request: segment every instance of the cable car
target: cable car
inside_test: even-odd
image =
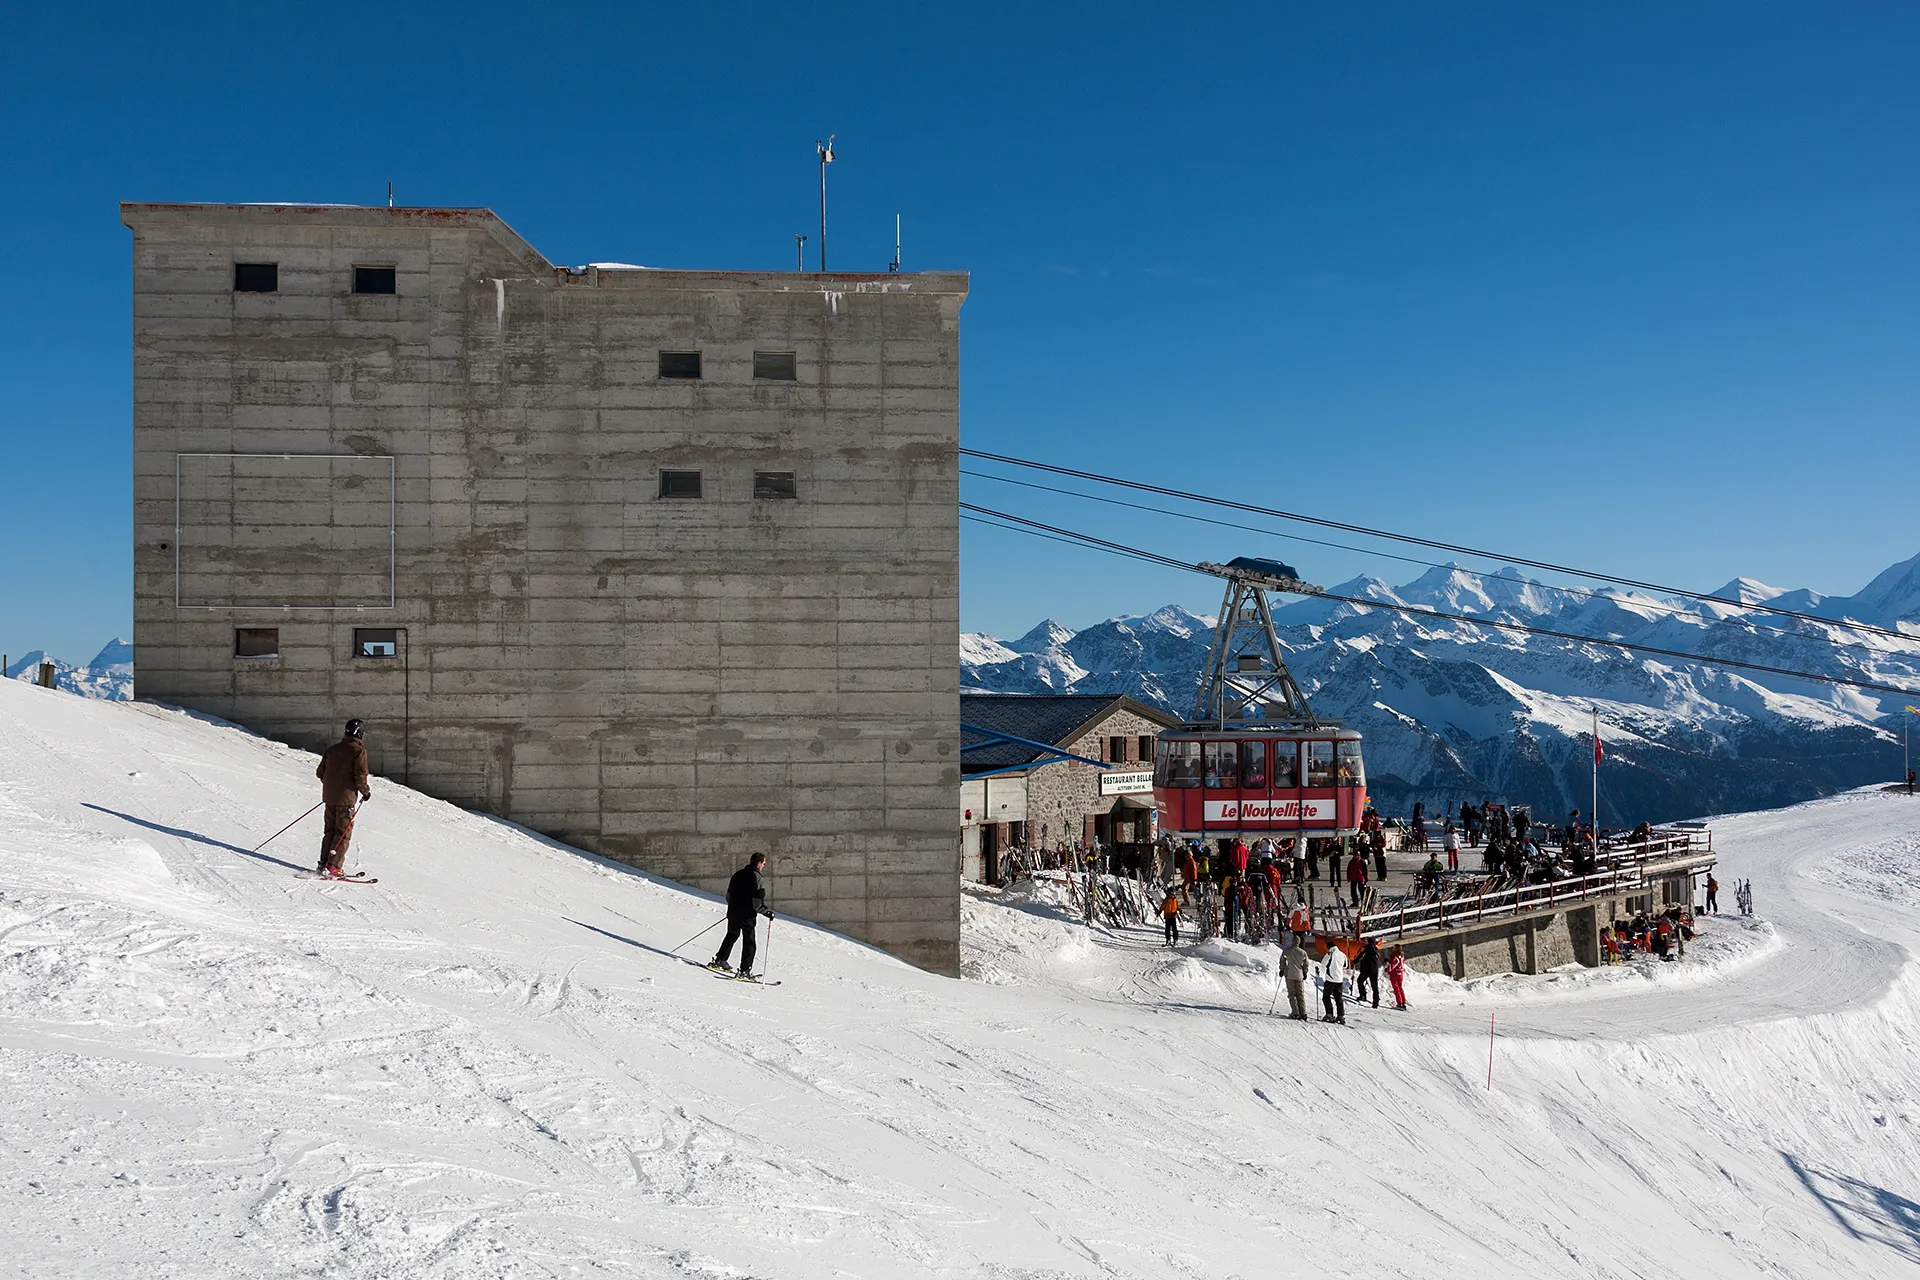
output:
[[[1227,585],[1192,723],[1158,734],[1154,773],[1155,799],[1161,831],[1185,837],[1274,836],[1330,837],[1357,834],[1368,799],[1361,733],[1314,714],[1286,665],[1274,628],[1267,591],[1312,592],[1291,567],[1274,561],[1240,558],[1224,566],[1207,563],[1198,567],[1226,578]]]

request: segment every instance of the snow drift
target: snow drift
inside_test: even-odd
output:
[[[1271,1020],[1270,951],[1153,947],[1151,932],[1086,930],[1039,891],[966,901],[968,981],[932,977],[847,939],[782,919],[766,947],[778,989],[724,982],[670,953],[718,917],[714,901],[376,780],[350,859],[382,877],[372,888],[304,880],[318,836],[308,824],[254,853],[260,839],[314,801],[313,757],[211,721],[152,706],[82,700],[9,682],[0,686],[0,1127],[10,1274],[170,1276],[1255,1277],[1891,1275],[1920,1268],[1920,1100],[1910,1067],[1920,1043],[1920,985],[1909,957],[1920,894],[1920,800],[1869,792],[1716,824],[1724,882],[1751,875],[1767,925],[1726,926],[1711,963],[1459,986],[1418,982],[1410,1014],[1357,1010],[1348,1029]]]

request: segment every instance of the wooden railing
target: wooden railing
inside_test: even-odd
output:
[[[1600,869],[1588,875],[1446,898],[1438,901],[1365,912],[1352,922],[1351,935],[1360,938],[1394,938],[1493,920],[1591,898],[1643,892],[1666,870],[1678,875],[1709,869],[1714,862],[1710,831],[1699,823],[1663,828],[1636,839],[1629,834],[1603,838],[1599,850]]]

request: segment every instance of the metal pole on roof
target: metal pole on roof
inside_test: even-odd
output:
[[[826,201],[826,176],[827,166],[834,161],[833,142],[836,135],[831,134],[825,143],[815,141],[820,167],[820,234],[819,247],[820,271],[824,274],[827,270]]]
[[[796,273],[804,273],[803,247],[808,237],[803,234],[796,234],[794,238],[796,242]]]

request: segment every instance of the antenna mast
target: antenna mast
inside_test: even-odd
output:
[[[896,242],[895,253],[889,267],[889,272],[899,272],[901,263],[901,216],[896,213]]]
[[[816,147],[819,159],[820,171],[820,233],[819,246],[820,272],[824,274],[827,270],[826,199],[826,180],[827,166],[834,161],[833,142],[837,135],[831,134],[824,144],[816,140]]]

